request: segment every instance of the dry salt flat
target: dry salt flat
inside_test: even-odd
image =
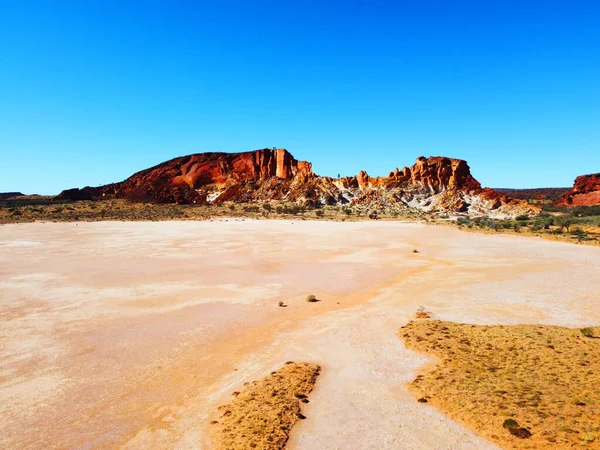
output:
[[[540,323],[573,326],[600,325],[598,297],[600,290],[600,249],[514,236],[477,235],[450,228],[411,223],[377,222],[342,223],[299,221],[252,221],[232,219],[212,222],[98,223],[41,223],[0,226],[0,448],[212,448],[211,421],[217,416],[217,407],[246,381],[260,378],[289,360],[316,362],[324,368],[304,412],[308,416],[293,429],[288,449],[450,448],[495,448],[428,405],[417,403],[402,386],[430,359],[404,348],[396,333],[422,304],[439,319],[482,324]],[[308,304],[303,298],[313,292],[323,301]],[[276,307],[281,300],[289,307]]]

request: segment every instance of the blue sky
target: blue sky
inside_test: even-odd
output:
[[[570,186],[577,175],[600,171],[600,1],[388,1],[143,1],[5,1],[0,3],[0,191],[53,194],[65,188],[119,181],[137,171],[179,155],[209,151],[237,152],[275,146],[288,148],[297,158],[312,161],[315,172],[325,175],[349,175],[365,169],[372,175],[384,175],[397,166],[411,165],[417,156],[442,155],[466,159],[482,185],[497,187]]]

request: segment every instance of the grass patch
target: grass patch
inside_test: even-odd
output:
[[[0,200],[0,224],[11,223],[22,223],[38,221],[66,222],[79,221],[102,221],[106,220],[127,221],[203,220],[232,217],[253,219],[316,220],[341,221],[360,221],[369,220],[367,207],[361,205],[349,206],[331,205],[303,206],[283,201],[272,201],[268,203],[236,204],[230,203],[207,205],[187,205],[134,202],[118,199],[71,201],[45,196],[25,196]],[[385,220],[419,220],[426,216],[423,212],[401,205],[390,208],[378,210],[378,218]]]
[[[466,425],[490,440],[505,448],[533,449],[546,448],[600,448],[600,344],[600,340],[585,338],[580,329],[540,325],[496,326],[480,326],[430,320],[412,322],[401,329],[400,334],[408,347],[437,357],[439,362],[433,369],[416,377],[408,386],[417,399],[425,399],[452,418]]]
[[[287,362],[282,368],[261,380],[248,383],[242,391],[234,393],[235,397],[229,404],[219,407],[221,418],[214,424],[219,427],[217,437],[217,449],[248,449],[252,448],[270,450],[283,449],[289,437],[290,430],[296,421],[305,418],[301,411],[301,404],[308,402],[307,396],[312,390],[320,371],[320,367],[316,364]]]

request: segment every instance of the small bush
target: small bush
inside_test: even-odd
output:
[[[427,319],[431,317],[429,313],[424,310],[426,309],[422,306],[420,306],[415,314],[415,318],[420,319]]]
[[[585,327],[580,330],[581,334],[585,337],[591,338],[594,337],[594,329],[591,327]]]
[[[314,294],[313,294],[306,296],[306,302],[318,302],[318,300]]]
[[[506,419],[503,424],[503,428],[507,429],[513,436],[523,439],[531,438],[531,432],[525,428],[520,427],[517,421],[513,419]]]

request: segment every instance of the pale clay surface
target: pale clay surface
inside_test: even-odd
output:
[[[211,420],[217,419],[217,407],[245,382],[265,376],[289,360],[318,362],[324,369],[304,411],[308,418],[294,427],[288,449],[482,449],[495,447],[426,404],[418,404],[403,387],[430,359],[404,348],[396,334],[421,304],[439,319],[481,324],[539,323],[575,326],[600,325],[600,249],[527,238],[466,233],[452,228],[400,223],[344,223],[289,221],[228,221],[208,222],[22,224],[0,226],[0,448],[21,449],[58,448],[178,448],[211,448]],[[305,295],[314,293],[323,301],[306,304]],[[277,308],[279,300],[290,306]]]

